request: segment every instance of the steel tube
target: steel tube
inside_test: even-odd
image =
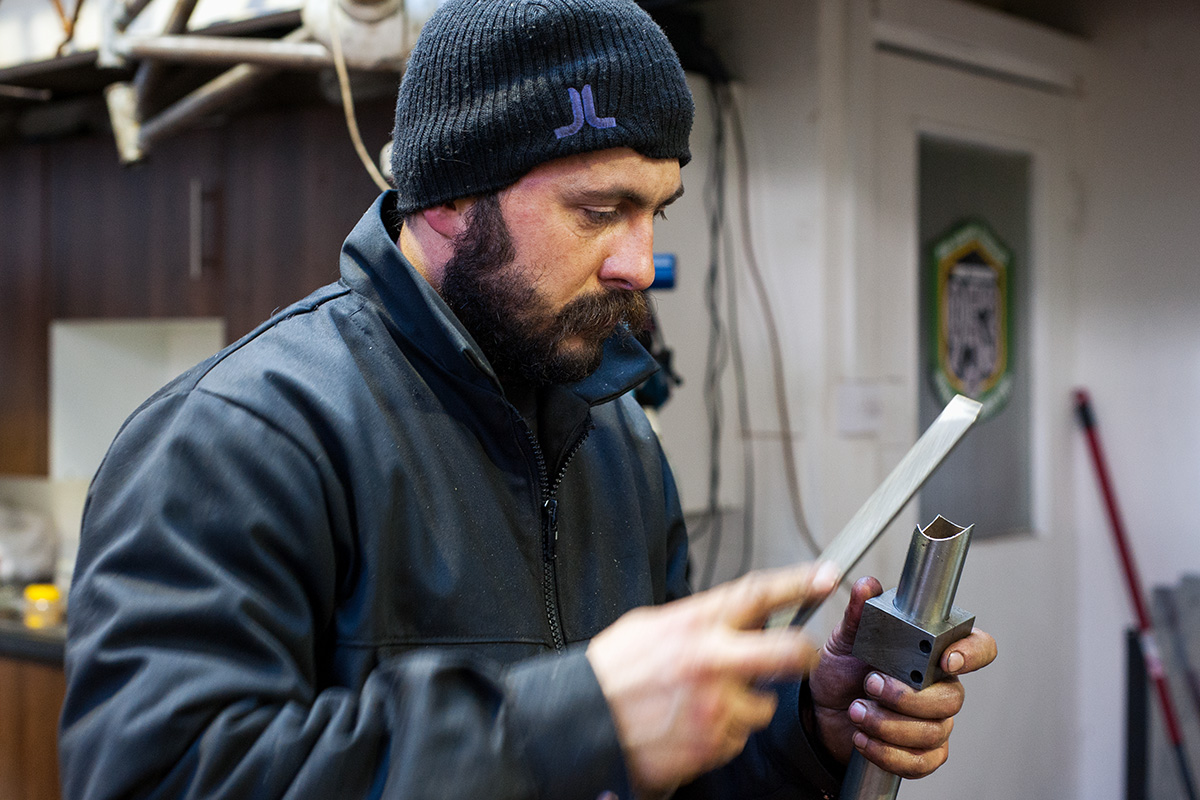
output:
[[[136,94],[138,120],[144,119],[153,97],[162,81],[164,67],[159,61],[142,61],[133,80]],[[187,28],[188,22],[199,0],[177,0],[168,19],[163,33],[169,35],[183,33]]]
[[[47,89],[38,89],[25,87],[0,84],[0,97],[6,97],[15,99],[41,101],[49,101],[52,97],[52,92]]]
[[[939,516],[924,529],[918,528],[914,531],[898,587],[891,604],[897,618],[920,628],[930,628],[945,624],[954,610],[953,603],[974,526],[961,527]],[[842,786],[841,797],[845,800],[893,800],[899,791],[900,778],[885,771],[854,751]],[[931,655],[939,659],[941,654],[935,651]],[[928,654],[930,649],[921,647]]]
[[[276,74],[279,70],[274,68],[245,64],[239,64],[208,82],[155,116],[141,124],[137,139],[140,151],[144,153],[149,150],[153,142],[170,134],[222,105],[228,100],[247,91],[260,82]],[[302,26],[284,37],[283,41],[291,43],[307,41],[309,34]]]
[[[283,68],[316,69],[332,66],[333,61],[329,52],[323,45],[312,42],[294,42],[232,37],[185,35],[162,35],[150,37],[127,37],[117,42],[116,49],[120,54],[134,58],[176,62],[230,64],[249,63]]]
[[[840,796],[846,800],[891,800],[897,796],[901,781],[899,777],[880,768],[855,751],[847,768]]]
[[[189,94],[141,125],[139,142],[142,152],[148,151],[154,142],[188,126],[191,122],[222,106],[227,101],[244,93],[260,82],[276,74],[277,70],[242,64],[225,72]]]
[[[898,611],[911,621],[925,627],[944,620],[948,617],[958,585],[969,544],[968,528],[962,528],[939,516],[928,527],[915,530],[897,589],[895,604]]]
[[[123,4],[119,10],[119,14],[113,22],[113,26],[117,31],[124,32],[132,22],[145,8],[149,4],[150,0],[132,0]]]

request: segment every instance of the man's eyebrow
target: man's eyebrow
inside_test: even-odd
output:
[[[642,209],[658,210],[664,208],[679,199],[684,193],[684,187],[681,183],[672,195],[660,203],[638,190],[628,187],[622,186],[594,189],[581,189],[573,193],[573,198],[576,202],[609,203],[616,201],[623,201]]]

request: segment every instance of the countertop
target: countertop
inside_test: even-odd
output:
[[[41,629],[33,629],[25,626],[22,621],[18,587],[8,584],[0,585],[0,658],[34,661],[54,665],[62,665],[66,631],[66,625],[58,625]]]
[[[14,659],[28,660],[57,665],[62,665],[66,631],[66,625],[60,625],[42,629],[31,629],[18,621],[0,618],[0,657]]]

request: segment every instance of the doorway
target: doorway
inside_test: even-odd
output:
[[[1009,389],[991,418],[977,425],[904,514],[910,530],[940,514],[961,525],[977,525],[955,604],[978,614],[979,624],[1002,643],[1002,657],[970,685],[968,703],[956,725],[952,762],[929,778],[904,787],[911,800],[958,794],[985,797],[1075,797],[1077,689],[1071,681],[1077,644],[1063,633],[1062,619],[1072,619],[1076,602],[1076,550],[1071,520],[1073,424],[1070,411],[1072,318],[1071,240],[1077,202],[1071,188],[1069,156],[1073,96],[877,46],[871,55],[874,90],[868,237],[859,276],[880,377],[894,388],[895,429],[883,431],[884,442],[911,443],[942,407],[933,374],[938,346],[957,354],[958,386],[995,388],[1004,377]],[[940,266],[943,278],[959,266],[969,294],[975,346],[992,349],[984,354],[938,340],[936,271]],[[981,253],[964,247],[934,250],[970,223],[980,223],[993,241]],[[884,583],[900,573],[908,539],[894,532],[878,559]],[[1007,272],[985,269],[1003,262]]]

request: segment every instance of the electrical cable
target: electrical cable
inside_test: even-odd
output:
[[[727,311],[730,347],[735,385],[741,446],[743,461],[743,477],[742,552],[737,574],[745,574],[752,567],[754,552],[754,530],[756,495],[755,489],[754,454],[744,357],[740,335],[740,327],[736,273],[731,269],[725,269]],[[721,117],[725,117],[729,99],[730,88],[727,82],[719,86]],[[727,235],[724,239],[724,259],[726,264],[734,264],[733,243]]]
[[[777,413],[781,429],[781,441],[786,479],[793,517],[799,534],[814,556],[822,552],[807,524],[800,493],[798,475],[792,443],[792,431],[780,336],[772,308],[753,245],[749,206],[749,164],[743,126],[736,98],[730,92],[729,103],[730,124],[736,157],[739,191],[740,218],[742,234],[741,238],[746,265],[763,314],[763,322],[767,333],[774,384]]]
[[[381,191],[389,191],[392,187],[383,176],[378,167],[368,153],[362,139],[357,122],[347,68],[342,47],[341,34],[338,10],[338,0],[329,0],[330,4],[329,16],[331,31],[331,48],[341,96],[343,108],[349,133],[359,158],[374,182]]]
[[[705,301],[710,321],[705,376],[703,388],[709,428],[709,465],[708,504],[704,523],[693,540],[709,536],[704,571],[699,587],[706,588],[712,585],[723,532],[723,519],[720,509],[720,453],[723,411],[721,380],[727,360],[727,348],[721,316],[719,298],[722,239],[725,216],[726,138],[716,84],[709,82],[714,124],[712,154],[704,199],[709,229],[709,261],[705,279]]]

